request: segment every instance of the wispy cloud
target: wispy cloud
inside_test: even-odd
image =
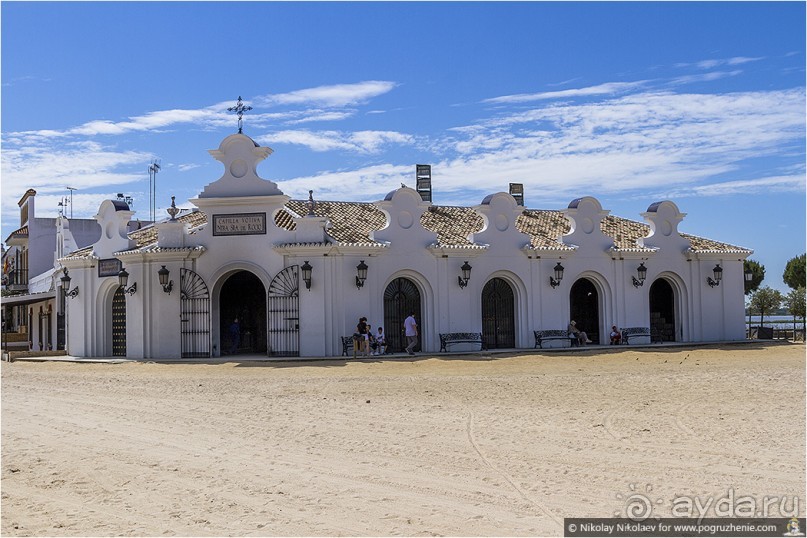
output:
[[[270,133],[256,138],[259,143],[274,144],[281,143],[302,145],[318,152],[337,150],[342,150],[363,153],[376,153],[384,146],[389,144],[408,145],[413,143],[414,139],[411,135],[390,131],[361,131],[351,132],[329,131],[287,130]]]
[[[748,57],[739,56],[735,57],[720,59],[710,59],[689,63],[676,63],[674,67],[683,68],[695,67],[701,69],[713,69],[717,67],[739,65],[757,61],[764,60],[764,57]]]
[[[698,196],[716,196],[740,194],[750,195],[755,194],[762,194],[774,192],[804,192],[807,176],[803,173],[795,175],[776,176],[751,179],[720,182],[694,186],[667,191],[659,194],[660,197],[669,198],[676,198]]]
[[[581,88],[563,90],[547,92],[508,95],[485,99],[484,103],[505,104],[522,103],[542,100],[559,99],[563,99],[573,97],[585,97],[607,95],[612,95],[630,91],[638,88],[646,84],[646,81],[638,81],[636,82],[614,82]]]
[[[742,74],[742,70],[733,70],[731,71],[716,71],[705,73],[679,76],[671,80],[670,83],[676,85],[688,84],[713,81]]]
[[[387,93],[396,87],[397,83],[389,81],[366,81],[357,83],[320,86],[319,87],[303,89],[281,94],[270,94],[256,98],[255,103],[260,106],[285,105],[315,105],[331,107],[337,107],[352,106],[364,103],[373,98]]]

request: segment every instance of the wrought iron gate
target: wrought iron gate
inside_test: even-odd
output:
[[[515,348],[514,295],[511,286],[504,280],[500,278],[494,278],[487,282],[482,291],[482,331],[484,340],[488,348]]]
[[[182,268],[180,272],[181,330],[181,358],[205,358],[210,357],[210,331],[211,319],[209,290],[202,278],[194,271]]]
[[[112,303],[112,346],[113,356],[126,356],[126,304],[125,293],[122,288],[118,288],[114,295]]]
[[[403,277],[399,277],[392,281],[387,287],[384,294],[384,328],[388,349],[393,352],[402,352],[406,346],[406,341],[404,325],[404,321],[410,312],[415,312],[416,320],[418,327],[418,342],[416,349],[421,348],[422,342],[422,325],[420,293],[413,281]]]
[[[284,269],[275,276],[270,285],[268,296],[268,346],[267,353],[271,356],[299,356],[299,267],[295,265]]]

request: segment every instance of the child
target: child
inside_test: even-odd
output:
[[[385,337],[383,333],[383,328],[378,326],[378,332],[376,336],[375,335],[376,349],[373,355],[382,355],[386,353],[386,346]]]

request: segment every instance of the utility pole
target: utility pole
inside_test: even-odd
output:
[[[156,174],[160,171],[161,167],[158,160],[154,159],[148,168],[150,183],[150,220],[154,223],[156,216]]]

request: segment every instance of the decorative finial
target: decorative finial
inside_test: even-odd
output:
[[[176,216],[180,211],[180,209],[176,207],[175,200],[175,196],[171,197],[172,202],[170,207],[167,210],[167,211],[171,217],[170,221],[172,221],[176,220]]]
[[[239,95],[237,103],[235,107],[229,107],[227,110],[231,112],[236,112],[238,119],[238,133],[242,135],[242,119],[244,112],[252,110],[252,106],[244,106],[241,96]]]
[[[306,216],[315,216],[314,209],[316,207],[316,203],[313,199],[313,190],[309,190],[309,199],[307,203],[308,211],[308,215]]]
[[[406,188],[406,185],[403,183],[401,183],[401,188]]]

